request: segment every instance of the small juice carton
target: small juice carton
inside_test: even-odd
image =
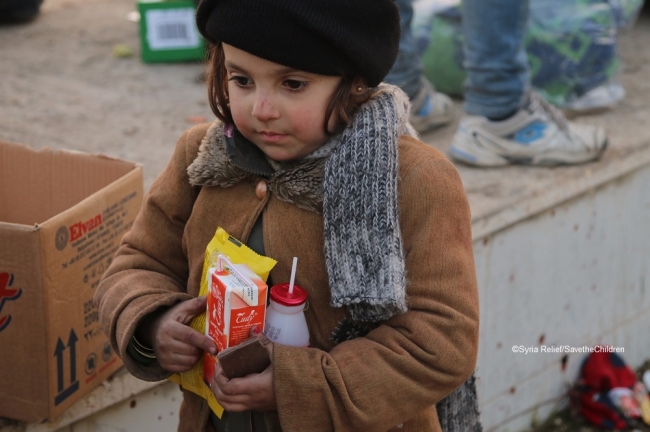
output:
[[[265,320],[268,287],[266,283],[245,264],[233,264],[223,255],[218,255],[216,266],[210,268],[207,273],[209,292],[207,302],[206,334],[214,340],[219,351],[237,345],[250,337],[250,329],[256,325],[263,332]],[[204,356],[204,380],[209,386],[213,377],[217,361],[216,357],[206,352]]]

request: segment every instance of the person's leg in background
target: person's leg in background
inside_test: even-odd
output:
[[[464,92],[466,117],[461,124],[449,151],[453,158],[476,166],[497,166],[519,163],[538,165],[573,164],[594,160],[601,155],[608,143],[603,128],[593,126],[569,124],[561,112],[543,100],[541,96],[530,90],[530,75],[524,44],[524,38],[528,22],[529,0],[462,0],[462,11],[464,46],[464,68],[467,74]]]
[[[401,87],[409,97],[412,104],[410,122],[417,131],[421,133],[425,132],[448,123],[453,119],[454,113],[453,103],[450,98],[443,94],[436,92],[431,84],[423,75],[423,67],[411,29],[413,14],[412,0],[395,0],[400,11],[402,31],[398,55],[394,65],[385,79],[385,82]]]
[[[462,4],[462,28],[464,39],[464,68],[467,74],[464,91],[465,112],[471,115],[479,115],[496,120],[509,117],[520,108],[529,86],[529,70],[524,44],[524,38],[528,20],[529,0],[464,0]]]

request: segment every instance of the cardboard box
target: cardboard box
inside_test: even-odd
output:
[[[37,152],[25,146],[0,141],[0,365],[0,416],[30,422],[38,422],[55,418],[120,367],[121,363],[99,327],[98,312],[92,301],[100,277],[110,263],[122,236],[130,227],[141,206],[143,191],[142,167],[137,164],[102,156],[46,149]]]
[[[195,0],[138,0],[138,8],[140,15],[140,35],[142,60],[149,63],[158,62],[168,62],[198,60],[204,60],[206,56],[206,50],[205,43],[197,28],[195,20]]]

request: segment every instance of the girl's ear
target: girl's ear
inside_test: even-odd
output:
[[[356,78],[352,83],[351,87],[350,94],[356,96],[365,96],[369,89],[365,81],[361,78]]]

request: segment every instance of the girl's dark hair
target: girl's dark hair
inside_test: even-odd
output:
[[[348,77],[342,74],[342,79],[335,91],[333,96],[327,108],[323,126],[326,134],[333,134],[341,131],[349,124],[360,105],[367,101],[370,96],[370,92],[363,84],[363,80],[359,77]],[[210,46],[208,53],[208,67],[206,80],[208,89],[209,104],[215,116],[226,124],[234,124],[229,106],[228,81],[222,44],[218,43]],[[337,120],[334,130],[329,130],[329,122],[334,114]],[[352,92],[353,85],[357,85],[363,88],[362,92]]]

